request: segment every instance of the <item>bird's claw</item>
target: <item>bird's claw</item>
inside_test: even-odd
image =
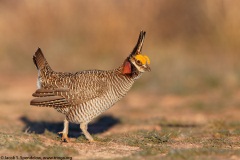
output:
[[[64,132],[58,132],[58,134],[62,134],[62,135],[61,141],[64,142],[68,142],[66,143],[70,142],[69,137],[68,139],[68,134]]]

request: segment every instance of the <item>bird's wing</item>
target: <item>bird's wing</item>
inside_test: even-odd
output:
[[[56,107],[70,107],[71,105],[71,101],[65,96],[63,95],[69,94],[69,92],[70,90],[66,88],[61,88],[57,89],[58,88],[54,89],[39,89],[35,91],[35,93],[31,94],[35,97],[39,97],[34,99],[29,103],[32,105],[39,106]]]
[[[34,99],[29,103],[32,105],[38,106],[59,107],[69,107],[77,105],[88,101],[93,99],[97,97],[100,97],[107,91],[108,87],[106,80],[106,78],[99,76],[93,76],[90,74],[79,74],[68,79],[69,81],[61,86],[60,87],[52,86],[45,89],[43,88],[36,90],[36,92],[32,94],[35,97],[39,97]]]

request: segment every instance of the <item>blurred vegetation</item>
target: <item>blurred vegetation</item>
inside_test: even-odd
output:
[[[83,1],[85,0],[71,0],[67,1],[59,0],[55,0],[49,1],[45,0],[37,1],[25,0],[21,1],[7,0],[1,0],[0,3],[0,71],[2,75],[10,76],[17,75],[35,75],[36,71],[31,59],[37,47],[41,47],[52,67],[58,71],[77,71],[87,69],[102,69],[106,70],[118,67],[133,48],[136,42],[140,30],[147,30],[147,35],[143,52],[150,56],[151,62],[152,72],[144,75],[144,76],[135,87],[144,86],[150,90],[162,93],[191,94],[208,91],[210,89],[222,89],[239,87],[240,82],[239,67],[238,60],[240,56],[240,31],[239,33],[240,19],[239,12],[240,2],[236,0],[231,1],[223,0],[193,0],[189,1],[185,0],[151,0],[147,1],[139,0],[134,0],[130,1],[124,0],[107,0],[103,2],[95,0]]]

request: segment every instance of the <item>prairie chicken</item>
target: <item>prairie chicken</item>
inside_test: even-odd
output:
[[[121,66],[115,69],[106,71],[100,70],[87,70],[74,73],[64,72],[56,72],[52,70],[39,47],[33,57],[33,60],[38,70],[37,89],[31,96],[37,97],[30,102],[31,105],[43,107],[51,107],[62,113],[66,116],[64,122],[64,130],[58,134],[62,134],[62,141],[68,142],[68,128],[69,122],[80,124],[80,128],[87,139],[91,142],[93,139],[87,130],[87,126],[90,121],[112,106],[118,101],[125,96],[135,81],[137,79],[146,71],[150,71],[150,66],[149,68],[150,61],[148,57],[141,54],[142,47],[144,42],[145,32],[141,31],[136,45],[132,52],[125,60]]]

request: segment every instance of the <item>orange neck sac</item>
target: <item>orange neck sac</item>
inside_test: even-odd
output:
[[[123,65],[123,68],[122,73],[125,74],[131,74],[132,73],[132,69],[131,64],[128,60],[126,60]]]

